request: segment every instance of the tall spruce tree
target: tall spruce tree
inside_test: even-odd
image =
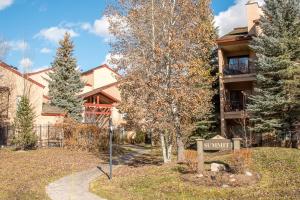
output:
[[[285,134],[292,130],[294,124],[299,116],[299,70],[300,48],[300,0],[265,0],[265,4],[263,8],[264,14],[260,20],[260,25],[263,33],[254,39],[251,46],[257,56],[256,66],[257,74],[257,81],[254,96],[250,97],[250,102],[248,106],[248,110],[251,114],[250,119],[254,133],[266,133]]]
[[[34,131],[34,121],[35,115],[33,109],[31,105],[28,97],[24,95],[25,96],[22,96],[18,104],[16,114],[15,122],[15,126],[17,133],[13,139],[13,143],[19,148],[24,150],[31,149],[35,148],[37,141],[37,137]]]
[[[78,93],[81,91],[85,84],[80,80],[80,73],[77,67],[77,62],[73,55],[74,47],[73,43],[71,40],[70,36],[67,32],[63,39],[59,43],[60,47],[57,49],[56,56],[53,63],[51,65],[53,69],[53,73],[49,73],[50,80],[49,81],[49,96],[51,100],[51,105],[53,105],[65,109],[71,117],[78,121],[82,119],[81,115],[83,102],[82,98],[78,97]]]
[[[210,61],[211,69],[210,73],[214,80],[211,85],[211,89],[213,92],[212,98],[211,99],[212,107],[211,111],[207,113],[207,115],[200,119],[197,123],[197,128],[195,132],[192,136],[192,137],[196,136],[207,139],[211,138],[216,135],[219,134],[220,130],[219,127],[221,126],[219,125],[220,119],[220,106],[219,85],[219,79],[218,72],[219,68],[218,61],[218,51],[216,47],[212,52]]]

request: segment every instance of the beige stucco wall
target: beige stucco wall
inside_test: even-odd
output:
[[[21,96],[25,94],[29,96],[30,103],[31,103],[34,110],[36,116],[35,121],[37,123],[41,123],[41,117],[43,98],[43,87],[41,87],[36,84],[35,84],[19,75],[7,69],[0,66],[0,74],[4,76],[0,78],[0,85],[5,87],[9,87],[10,91],[9,101],[8,116],[7,122],[12,123],[14,119],[16,114],[17,104],[17,99],[21,97]]]
[[[53,124],[62,123],[64,118],[63,116],[42,116],[41,115],[40,120],[41,123],[39,123],[43,125],[48,124]]]
[[[94,78],[93,73],[87,73],[89,74],[84,74],[81,76],[81,80],[84,82],[93,86],[94,82]]]
[[[93,84],[94,89],[97,88],[113,83],[117,81],[116,76],[116,74],[110,70],[105,67],[101,67],[103,68],[96,69],[93,74],[94,76],[94,86]]]
[[[50,79],[48,75],[48,73],[51,73],[52,71],[53,70],[49,70],[45,71],[38,73],[30,75],[28,76],[32,79],[45,86],[43,94],[46,96],[48,95],[49,87],[48,88],[49,84],[49,83],[50,82],[46,81]]]
[[[255,26],[255,22],[254,21],[259,19],[262,14],[263,16],[263,12],[261,8],[258,4],[257,2],[252,0],[253,1],[249,1],[246,5],[247,17],[247,21],[248,31],[250,35],[256,35],[259,30],[260,29]]]

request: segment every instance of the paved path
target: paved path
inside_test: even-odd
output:
[[[103,171],[108,172],[108,165],[107,164],[96,167],[92,169],[76,173],[62,178],[56,181],[51,183],[46,187],[46,191],[49,197],[53,200],[103,200],[98,196],[89,192],[89,185],[91,181],[104,174]],[[120,163],[127,163],[134,158],[135,155],[145,153],[149,150],[143,149],[145,148],[130,145],[126,146],[131,149],[133,152],[125,155],[120,158]],[[116,167],[114,163],[114,169]]]

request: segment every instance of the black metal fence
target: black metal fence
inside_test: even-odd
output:
[[[63,145],[63,137],[64,139],[63,133],[63,129],[60,127],[55,125],[47,124],[45,125],[35,125],[34,128],[34,132],[36,133],[38,140],[38,147],[49,147],[53,146],[62,147]],[[0,126],[0,145],[3,146],[11,146],[14,137],[17,133],[15,127],[11,125],[6,125],[4,126]]]
[[[65,137],[63,127],[58,125],[50,124],[43,124],[34,126],[34,131],[37,136],[37,147],[63,147],[65,143]],[[14,137],[17,133],[15,127],[11,125],[0,125],[0,146],[12,146],[12,142]],[[92,143],[99,139],[102,140],[106,140],[108,137],[108,128],[98,128],[100,129],[96,132],[103,137],[96,137],[91,134],[82,134],[79,139],[85,139],[88,143]],[[114,128],[113,142],[116,144],[123,144],[127,139],[126,131],[122,128]],[[105,141],[98,141],[103,143]]]

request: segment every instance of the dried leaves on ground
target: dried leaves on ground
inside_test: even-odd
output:
[[[45,192],[45,186],[49,183],[63,176],[79,171],[95,167],[101,160],[94,155],[86,152],[74,151],[56,148],[49,149],[40,149],[32,151],[14,151],[6,149],[0,149],[0,200],[23,199],[47,199],[47,196]]]

